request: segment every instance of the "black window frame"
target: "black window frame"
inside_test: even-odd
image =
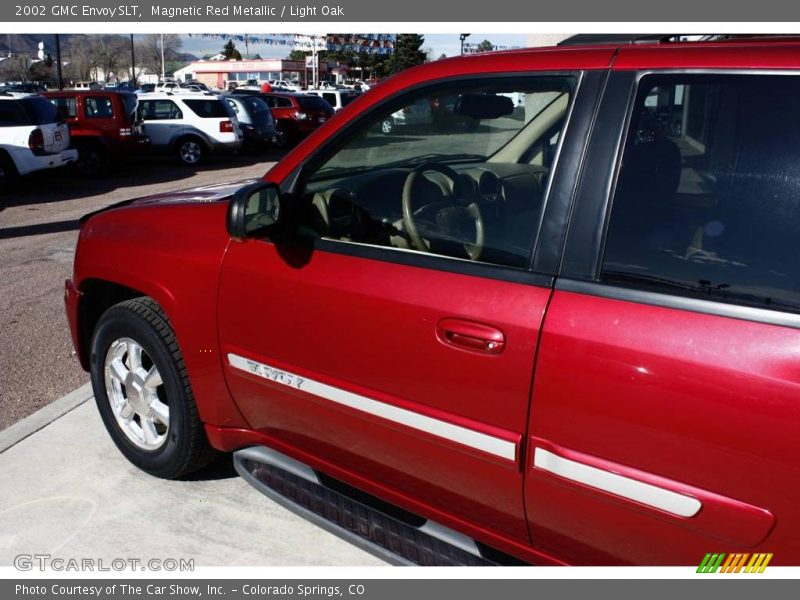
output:
[[[667,291],[639,288],[616,282],[612,283],[602,282],[600,276],[608,226],[625,146],[642,79],[650,75],[676,76],[687,75],[724,76],[728,75],[757,76],[773,75],[800,77],[800,69],[684,68],[680,69],[655,69],[612,71],[605,86],[584,160],[591,168],[581,169],[567,230],[565,246],[555,284],[555,289],[624,301],[800,329],[800,314],[769,308],[764,308],[712,298],[703,298],[681,294],[679,289]]]

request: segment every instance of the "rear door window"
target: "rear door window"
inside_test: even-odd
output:
[[[45,98],[41,96],[33,96],[20,99],[20,103],[28,114],[33,125],[41,125],[55,123],[63,120],[57,108]]]
[[[84,113],[86,118],[111,118],[114,116],[113,109],[113,104],[111,98],[107,96],[99,96],[97,97],[86,97],[84,100]]]
[[[55,98],[50,98],[50,102],[56,107],[64,118],[75,118],[77,115],[77,103],[75,97],[57,97]]]
[[[144,100],[139,103],[139,111],[140,117],[144,120],[176,120],[184,118],[182,112],[174,102],[170,100]]]
[[[611,212],[601,276],[605,283],[762,308],[800,312],[800,264],[797,247],[800,230],[800,112],[797,108],[800,77],[789,75],[650,75],[642,79],[626,141]]]
[[[5,127],[12,127],[27,124],[26,121],[25,115],[19,110],[15,101],[0,101],[0,126]]]

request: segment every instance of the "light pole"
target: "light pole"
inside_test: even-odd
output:
[[[161,46],[161,81],[164,82],[165,80],[165,69],[164,46],[164,35],[162,32],[160,36]]]
[[[130,35],[131,65],[131,76],[132,86],[135,90],[137,87],[137,81],[135,69],[135,59],[134,38],[132,32]]]
[[[464,33],[460,34],[460,43],[461,45],[460,50],[460,54],[463,55],[464,49],[464,44],[465,40],[472,34],[467,33]]]

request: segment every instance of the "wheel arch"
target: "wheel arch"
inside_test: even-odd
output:
[[[4,148],[0,148],[0,161],[5,161],[8,166],[12,169],[11,176],[19,176],[19,171],[15,162],[11,154]]]

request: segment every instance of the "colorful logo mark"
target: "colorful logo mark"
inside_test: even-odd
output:
[[[731,554],[719,553],[707,553],[697,569],[697,573],[739,573],[740,571],[744,573],[763,573],[773,556],[773,553],[735,553]]]

